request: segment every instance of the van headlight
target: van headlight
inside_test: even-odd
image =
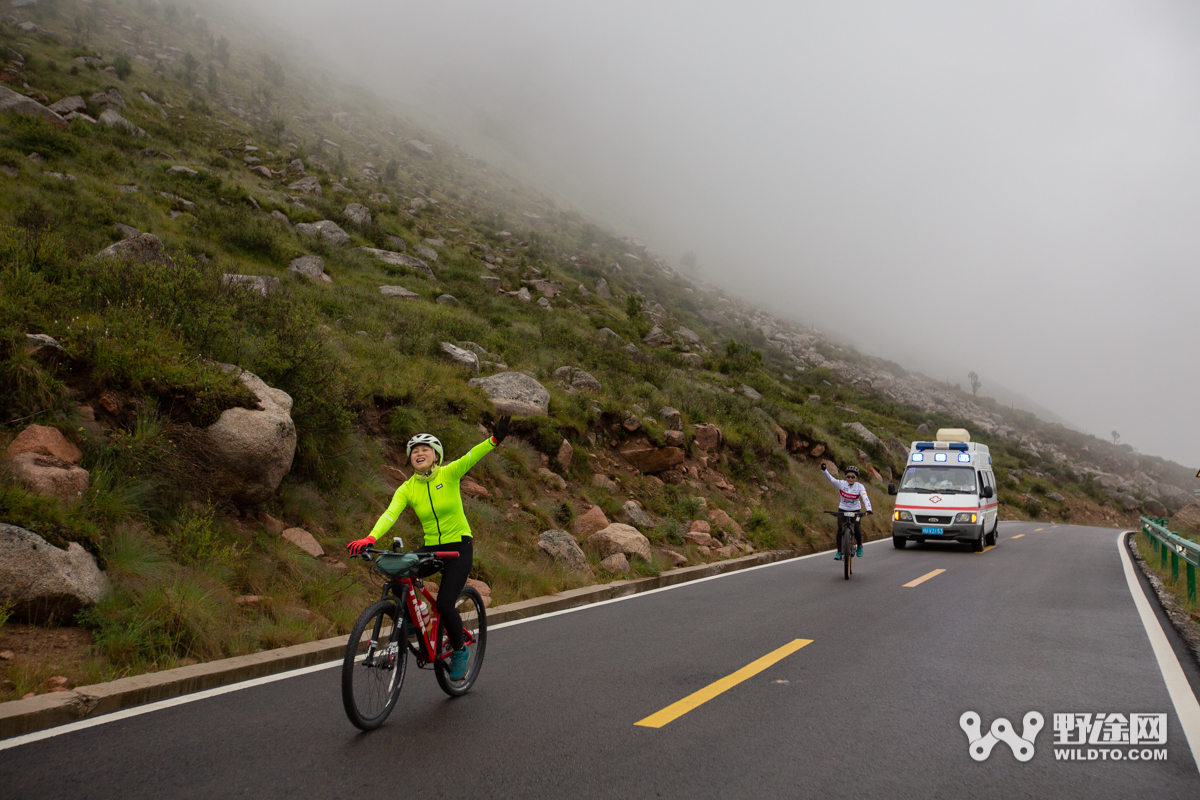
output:
[[[956,515],[955,520],[956,523],[973,523],[977,521],[977,514],[973,513],[965,512]]]
[[[905,510],[896,510],[894,513],[894,521],[901,521],[912,522],[912,516],[910,512]]]

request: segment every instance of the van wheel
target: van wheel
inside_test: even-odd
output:
[[[985,536],[987,546],[995,546],[997,543],[997,529],[995,525],[992,531]]]
[[[893,544],[896,549],[904,549],[907,543],[907,539],[903,537],[899,537],[893,536]]]
[[[979,538],[975,539],[971,544],[972,551],[976,553],[982,552],[984,549],[984,536],[982,530]]]

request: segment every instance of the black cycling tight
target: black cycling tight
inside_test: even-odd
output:
[[[857,546],[861,547],[863,542],[860,522],[856,519],[853,524],[854,530],[854,536]],[[842,545],[842,526],[839,526],[837,534],[837,551],[840,552]]]
[[[458,558],[446,560],[437,596],[436,607],[452,647],[457,650],[463,646],[464,632],[461,616],[455,607],[455,602],[465,585],[471,571],[473,559],[473,538],[468,536],[458,543],[419,547],[418,552],[455,551],[460,554]]]

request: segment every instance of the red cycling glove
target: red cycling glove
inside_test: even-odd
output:
[[[352,555],[358,555],[362,553],[368,548],[375,544],[375,540],[368,537],[351,542],[346,546]]]

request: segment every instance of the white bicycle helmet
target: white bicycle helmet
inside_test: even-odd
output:
[[[418,445],[426,445],[431,447],[436,453],[438,457],[438,463],[441,463],[444,457],[444,453],[442,445],[438,438],[430,434],[422,433],[414,436],[407,442],[406,456],[411,456],[412,449]]]
[[[861,473],[858,467],[854,465],[849,465],[851,466],[847,466],[845,470],[846,474],[853,474],[857,477]]]

